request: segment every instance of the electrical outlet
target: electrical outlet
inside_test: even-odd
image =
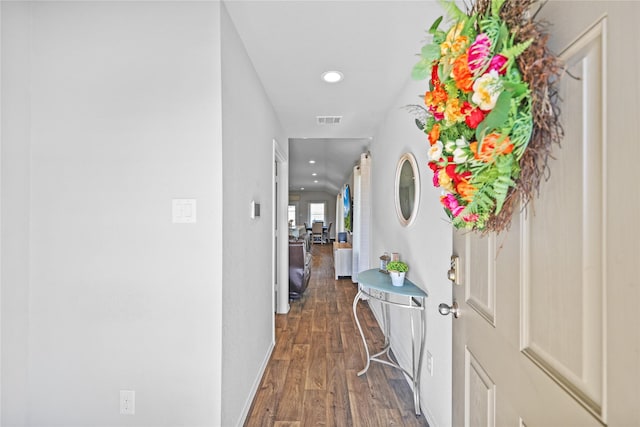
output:
[[[120,390],[120,414],[129,415],[135,415],[135,391],[131,390]]]
[[[433,376],[433,358],[432,354],[428,351],[427,352],[426,362],[427,366],[426,367],[428,372],[430,376]]]

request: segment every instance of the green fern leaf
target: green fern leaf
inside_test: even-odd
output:
[[[493,188],[495,195],[496,205],[495,210],[495,214],[497,214],[501,211],[502,207],[510,189],[515,186],[515,182],[511,178],[509,175],[501,175],[494,184]]]
[[[521,54],[532,44],[533,40],[530,39],[526,41],[512,46],[506,49],[502,50],[501,54],[510,60],[514,59]]]
[[[481,31],[491,40],[491,46],[495,47],[498,39],[501,33],[502,21],[496,18],[489,16],[479,21]]]
[[[514,122],[511,133],[511,141],[514,145],[514,150],[513,152],[517,160],[521,158],[531,138],[533,130],[533,121],[530,114],[522,114],[522,112]]]

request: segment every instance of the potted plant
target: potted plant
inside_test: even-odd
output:
[[[387,264],[387,271],[389,272],[392,282],[393,286],[403,286],[406,272],[408,271],[408,266],[405,262],[399,261],[392,261]]]

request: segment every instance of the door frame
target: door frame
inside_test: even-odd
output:
[[[272,285],[274,289],[272,306],[277,314],[285,314],[289,312],[288,273],[289,264],[288,257],[288,228],[287,224],[288,198],[288,182],[289,168],[287,155],[275,138],[273,138],[272,175],[272,204],[273,208],[272,223],[273,236],[272,255],[272,269],[271,278],[276,280]],[[273,329],[275,335],[275,323]]]

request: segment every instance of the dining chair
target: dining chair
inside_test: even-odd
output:
[[[314,222],[312,225],[312,242],[314,243],[318,242],[320,243],[324,243],[323,240],[323,223],[321,222]]]
[[[330,222],[329,226],[328,226],[326,231],[323,231],[323,241],[326,242],[330,242],[330,234],[332,227],[332,222]]]

